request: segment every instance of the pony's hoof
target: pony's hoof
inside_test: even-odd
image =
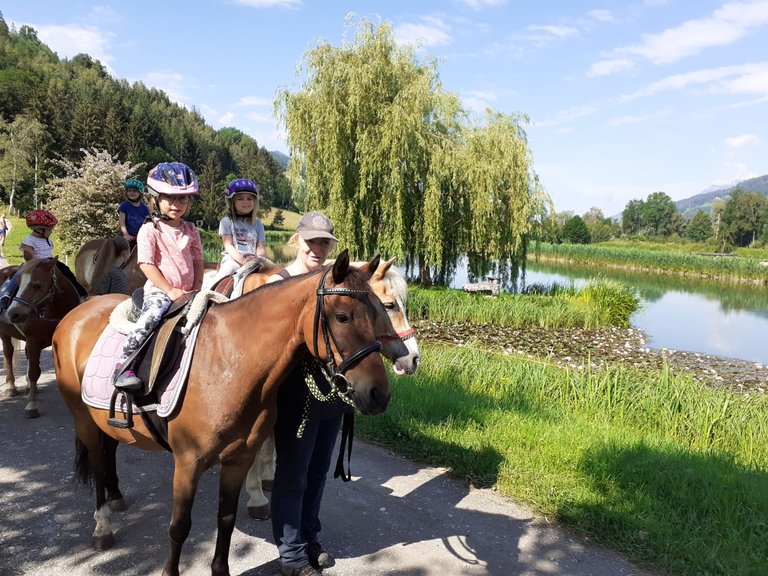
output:
[[[247,506],[248,515],[252,518],[259,520],[265,520],[270,518],[270,509],[269,504],[265,504],[260,506]]]
[[[262,489],[268,491],[272,491],[274,482],[273,479],[262,479],[261,486],[262,484]]]
[[[25,409],[25,410],[24,414],[25,418],[38,418],[40,415],[39,411],[36,407],[35,409]]]
[[[127,510],[128,506],[123,497],[110,500],[106,502],[109,507],[110,511],[115,512],[122,512]]]
[[[4,397],[9,398],[18,396],[20,392],[17,388],[13,387],[14,388],[7,387],[9,388],[6,388],[3,394]]]
[[[93,536],[91,544],[94,550],[99,551],[103,551],[111,549],[114,545],[114,536],[112,533],[100,536]]]

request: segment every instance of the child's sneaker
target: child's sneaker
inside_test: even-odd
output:
[[[128,369],[118,375],[114,382],[115,387],[123,390],[134,391],[141,389],[143,385],[142,381],[137,377],[133,370]],[[119,370],[121,366],[119,363],[115,368],[115,372]]]

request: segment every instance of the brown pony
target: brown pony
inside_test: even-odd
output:
[[[76,288],[57,268],[57,258],[29,260],[21,266],[8,267],[0,270],[0,283],[18,271],[15,280],[18,284],[18,289],[10,305],[0,317],[0,339],[2,343],[6,375],[6,396],[14,396],[19,393],[15,385],[14,364],[14,339],[26,341],[25,350],[27,360],[27,380],[28,392],[24,415],[28,418],[35,418],[39,416],[37,383],[41,373],[40,364],[40,357],[42,350],[50,346],[55,328],[63,317],[80,303],[80,297]]]
[[[127,240],[119,238],[96,238],[85,243],[78,252],[75,258],[75,272],[78,282],[92,295],[104,294],[113,268],[120,268],[125,275],[128,285],[127,290],[129,294],[146,283],[146,277],[138,266],[136,250],[131,250]]]
[[[190,532],[192,506],[202,472],[220,462],[218,532],[211,572],[215,576],[229,575],[228,556],[240,489],[255,452],[275,425],[277,390],[289,373],[298,367],[307,352],[320,359],[332,375],[332,380],[363,414],[378,414],[386,409],[391,393],[376,339],[378,326],[388,317],[380,301],[371,292],[367,282],[378,263],[377,257],[360,269],[351,268],[345,251],[332,267],[269,285],[226,303],[213,306],[202,320],[181,407],[168,420],[168,441],[174,456],[173,505],[170,526],[170,550],[163,569],[164,576],[178,576],[181,548]],[[107,412],[85,405],[81,399],[81,379],[89,356],[115,305],[125,298],[116,294],[91,298],[61,322],[53,337],[53,353],[59,389],[74,418],[79,448],[77,462],[80,479],[94,481],[96,489],[96,528],[91,541],[96,549],[106,549],[114,543],[108,512],[125,507],[115,471],[115,451],[119,441],[147,449],[160,449],[140,419],[132,429],[113,428],[107,425]]]
[[[390,340],[381,338],[386,357],[393,361],[392,368],[396,375],[413,374],[416,370],[421,359],[420,352],[414,331],[410,326],[406,313],[407,287],[406,280],[394,266],[395,258],[385,261],[381,261],[369,282],[372,292],[381,300],[396,334],[396,339]],[[270,490],[274,476],[275,463],[274,438],[270,435],[259,451],[248,473],[246,481],[246,491],[248,496],[247,509],[249,516],[258,519],[267,519],[270,514],[269,500],[264,494],[264,490]],[[279,267],[266,260],[258,272],[245,277],[243,291],[246,293],[263,285],[269,276],[275,273]],[[406,345],[398,350],[386,351],[389,346],[398,346],[402,344]],[[365,263],[353,261],[352,266],[359,267]]]

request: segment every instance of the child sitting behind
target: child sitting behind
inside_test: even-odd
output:
[[[220,280],[235,273],[235,271],[248,261],[258,257],[266,257],[266,239],[264,226],[257,216],[259,193],[259,188],[252,180],[244,178],[238,178],[231,181],[225,189],[225,198],[229,214],[220,220],[219,233],[224,247],[223,256],[217,273],[211,281],[212,287]]]
[[[32,232],[24,237],[19,246],[19,250],[23,253],[24,261],[52,258],[54,244],[50,237],[54,228],[58,223],[57,219],[49,210],[39,209],[28,212],[25,217],[26,224]],[[88,294],[78,282],[73,272],[62,261],[57,261],[57,267],[76,288],[81,298],[85,298]]]
[[[195,225],[182,219],[191,207],[192,198],[198,195],[198,181],[193,171],[182,162],[160,163],[150,171],[147,182],[153,221],[145,223],[139,230],[137,238],[137,254],[139,266],[148,279],[144,287],[143,307],[135,328],[127,337],[115,367],[115,387],[127,390],[138,390],[144,385],[132,370],[121,370],[122,365],[129,356],[139,349],[174,301],[178,300],[187,293],[201,288],[204,265],[200,235]]]
[[[118,215],[121,233],[123,237],[128,241],[132,249],[136,243],[136,238],[139,230],[149,216],[149,210],[147,205],[143,202],[142,197],[144,190],[142,182],[134,178],[130,178],[124,183],[125,195],[125,199],[119,204],[118,211]]]

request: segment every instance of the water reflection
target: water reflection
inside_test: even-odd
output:
[[[525,273],[518,273],[517,277],[505,276],[493,265],[477,266],[470,272],[470,261],[464,257],[458,261],[448,286],[460,289],[465,283],[478,281],[489,275],[497,275],[506,291],[517,292],[532,284],[553,284],[581,286],[594,279],[616,280],[634,288],[642,298],[641,309],[632,317],[632,325],[643,330],[649,338],[649,347],[670,349],[731,357],[768,364],[768,349],[762,341],[768,331],[768,291],[764,286],[720,282],[709,280],[618,270],[600,266],[568,265],[529,261]]]

